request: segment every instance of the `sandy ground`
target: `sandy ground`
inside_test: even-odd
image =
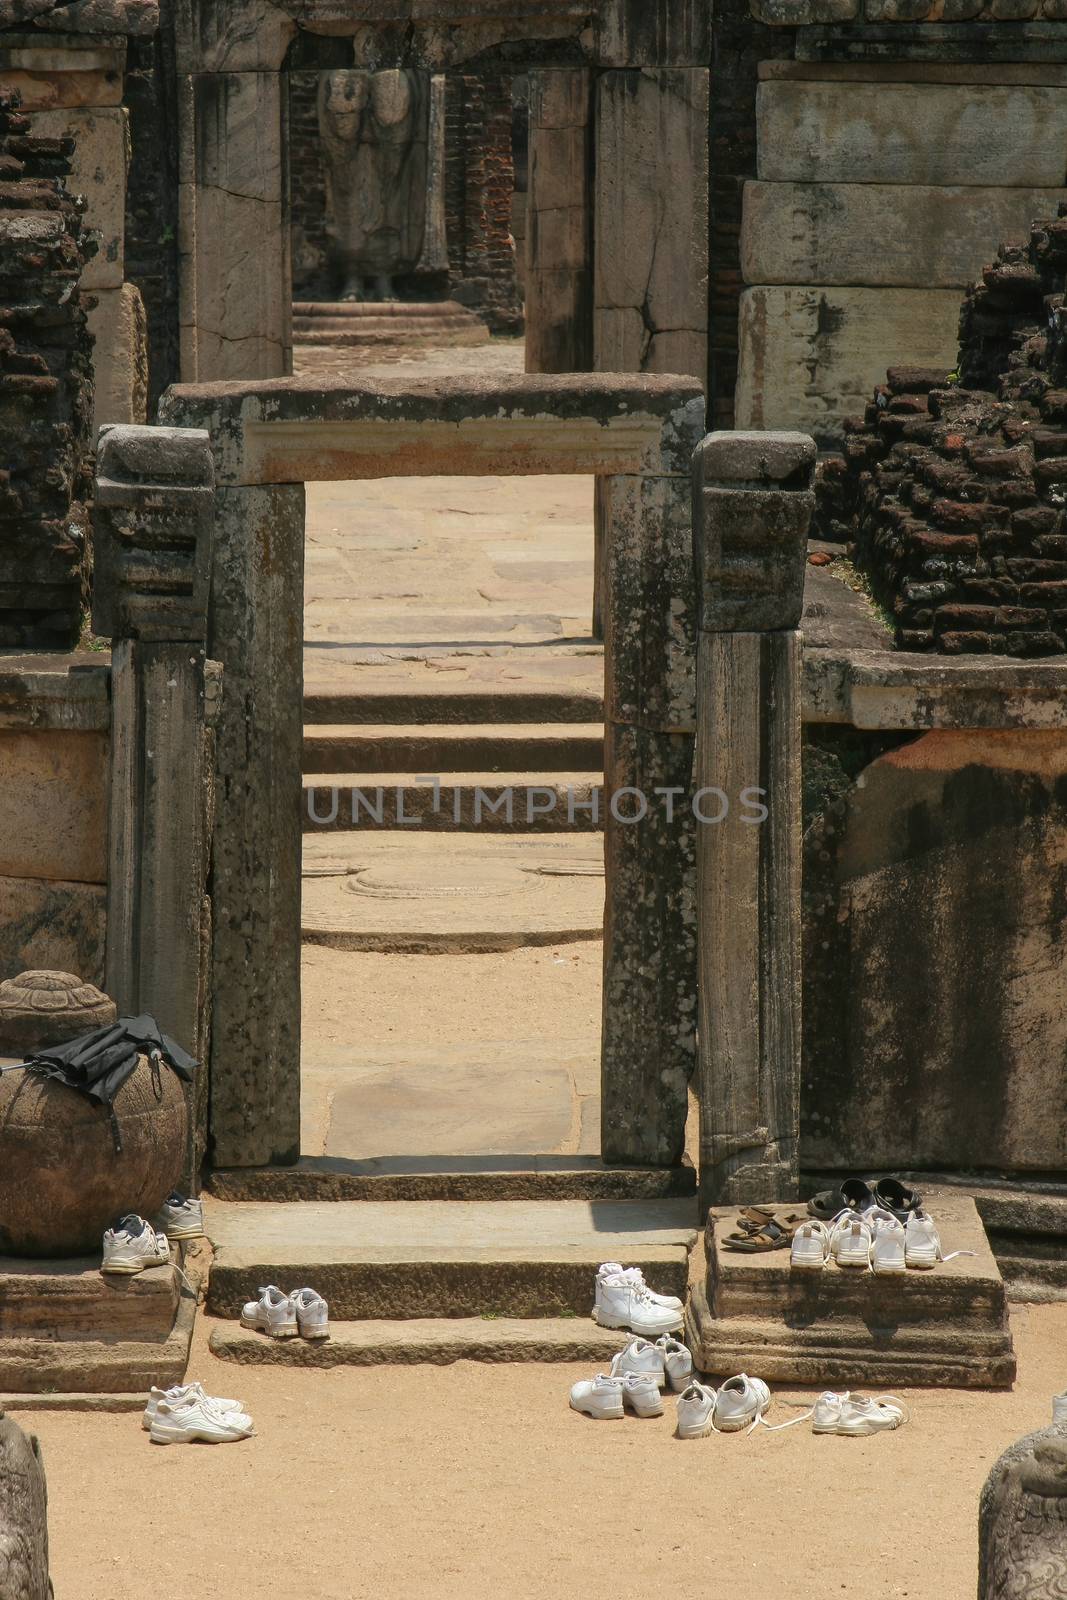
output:
[[[254,1600],[293,1593],[305,1600],[460,1600],[545,1600],[549,1597],[729,1594],[740,1600],[906,1597],[910,1600],[970,1600],[975,1591],[977,1494],[994,1459],[1015,1438],[1048,1420],[1050,1396],[1067,1382],[1067,1306],[1019,1308],[1014,1316],[1020,1379],[1012,1394],[911,1391],[912,1421],[897,1433],[863,1440],[813,1437],[806,1427],[682,1443],[673,1438],[672,1401],[661,1419],[596,1424],[569,1411],[566,1390],[586,1370],[563,1366],[479,1366],[343,1369],[320,1373],[231,1366],[209,1357],[200,1325],[191,1370],[216,1390],[243,1398],[257,1420],[258,1437],[241,1445],[161,1448],[150,1444],[135,1415],[21,1414],[42,1440],[48,1472],[53,1572],[57,1600],[145,1600],[190,1593],[202,1600]],[[780,1405],[771,1420],[792,1415]]]
[[[599,1043],[602,947],[598,941],[530,948],[484,955],[388,955],[303,946],[302,960],[303,1058],[308,1065],[345,1047],[402,1042],[415,1047],[537,1037],[588,1038],[591,1044]]]

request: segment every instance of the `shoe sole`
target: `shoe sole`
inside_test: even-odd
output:
[[[710,1420],[699,1428],[688,1427],[684,1431],[680,1428],[676,1428],[675,1437],[681,1440],[690,1440],[702,1438],[709,1436],[715,1431]]]
[[[321,1330],[307,1331],[302,1328],[299,1329],[300,1336],[310,1341],[318,1341],[327,1340],[331,1337],[329,1330]]]
[[[201,1430],[181,1430],[164,1434],[155,1429],[150,1433],[151,1443],[166,1445],[177,1443],[204,1442],[208,1443],[229,1442],[238,1442],[253,1435],[242,1432],[223,1435],[206,1434]]]
[[[852,1270],[866,1270],[870,1264],[869,1254],[865,1252],[862,1256],[843,1253],[839,1254],[835,1257],[836,1263],[840,1268]]]
[[[876,1261],[872,1263],[873,1270],[876,1275],[889,1275],[905,1273],[907,1269],[904,1261],[895,1262],[891,1264],[880,1263]]]
[[[913,1256],[911,1257],[906,1257],[906,1267],[918,1270],[931,1270],[937,1265],[937,1257],[927,1258],[917,1258]]]
[[[264,1333],[267,1337],[280,1338],[298,1337],[300,1331],[297,1325],[278,1327],[265,1326],[258,1321],[246,1320],[243,1316],[239,1318],[239,1325],[246,1330]]]
[[[112,1275],[133,1275],[153,1267],[170,1265],[169,1259],[148,1261],[135,1264],[107,1264],[101,1266],[100,1271],[105,1274]]]
[[[648,1418],[660,1416],[664,1414],[664,1408],[661,1402],[656,1408],[644,1407],[640,1407],[630,1402],[629,1409],[633,1412],[635,1416],[642,1418]],[[625,1410],[627,1402],[624,1402],[624,1410]]]
[[[570,1408],[579,1414],[585,1415],[594,1420],[616,1420],[624,1418],[625,1410],[620,1401],[619,1409],[591,1409],[585,1406],[576,1404],[571,1400]]]
[[[684,1323],[684,1315],[679,1311],[670,1326],[660,1325],[653,1327],[625,1320],[617,1321],[606,1318],[599,1308],[594,1307],[592,1318],[599,1326],[608,1329],[633,1332],[637,1336],[653,1340],[657,1337],[682,1330]]]
[[[796,1269],[807,1270],[821,1270],[826,1266],[827,1258],[821,1254],[816,1255],[795,1255],[791,1257],[791,1266]]]
[[[175,1231],[168,1229],[160,1229],[171,1242],[178,1242],[195,1239],[206,1238],[207,1236],[202,1226],[194,1229]]]
[[[839,1436],[860,1437],[865,1437],[886,1431],[894,1431],[901,1424],[896,1423],[873,1427],[869,1426],[851,1427],[843,1425],[838,1427],[834,1430]]]

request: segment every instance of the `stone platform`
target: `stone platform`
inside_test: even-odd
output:
[[[787,1249],[752,1256],[724,1249],[720,1240],[736,1227],[737,1207],[712,1209],[707,1224],[707,1288],[693,1291],[687,1312],[686,1333],[698,1368],[719,1378],[745,1370],[770,1380],[786,1380],[835,1388],[918,1385],[975,1388],[1011,1387],[1017,1367],[1008,1324],[1005,1288],[972,1198],[957,1193],[932,1191],[924,1202],[937,1223],[946,1252],[967,1248],[976,1252],[925,1270],[887,1277],[829,1266],[820,1272],[792,1270]]]
[[[379,346],[473,346],[489,342],[490,334],[487,325],[471,311],[454,301],[426,302],[363,302],[353,301],[325,302],[293,302],[293,339],[296,344],[373,348]]]
[[[195,1294],[181,1284],[176,1255],[172,1265],[152,1268],[131,1277],[102,1275],[97,1257],[63,1261],[33,1261],[0,1257],[0,1405],[10,1395],[61,1393],[67,1395],[145,1393],[152,1384],[168,1385],[180,1380],[185,1370],[195,1314]],[[195,1283],[197,1271],[186,1268],[187,1275]]]

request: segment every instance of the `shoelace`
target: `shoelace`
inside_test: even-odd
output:
[[[935,1226],[930,1229],[935,1249],[935,1260],[944,1263],[961,1256],[976,1257],[977,1251],[966,1249],[957,1250],[944,1255],[939,1233]]]

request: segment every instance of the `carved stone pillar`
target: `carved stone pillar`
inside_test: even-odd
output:
[[[800,1055],[801,639],[797,628],[802,610],[806,541],[814,502],[810,484],[817,448],[805,434],[721,433],[709,434],[694,454],[694,556],[697,578],[697,722],[693,800],[697,818],[698,1082],[700,1105],[700,1189],[702,1206],[788,1199],[796,1194]]]
[[[207,431],[117,425],[101,429],[97,457],[93,622],[96,633],[112,637],[112,708],[106,962],[106,987],[124,1013],[151,1012],[167,1032],[205,1064],[195,1083],[189,1177],[198,1170],[206,1133],[210,906],[206,892],[213,807],[213,766],[210,729],[219,695],[220,669],[206,658],[205,644],[215,490],[212,454]]]

